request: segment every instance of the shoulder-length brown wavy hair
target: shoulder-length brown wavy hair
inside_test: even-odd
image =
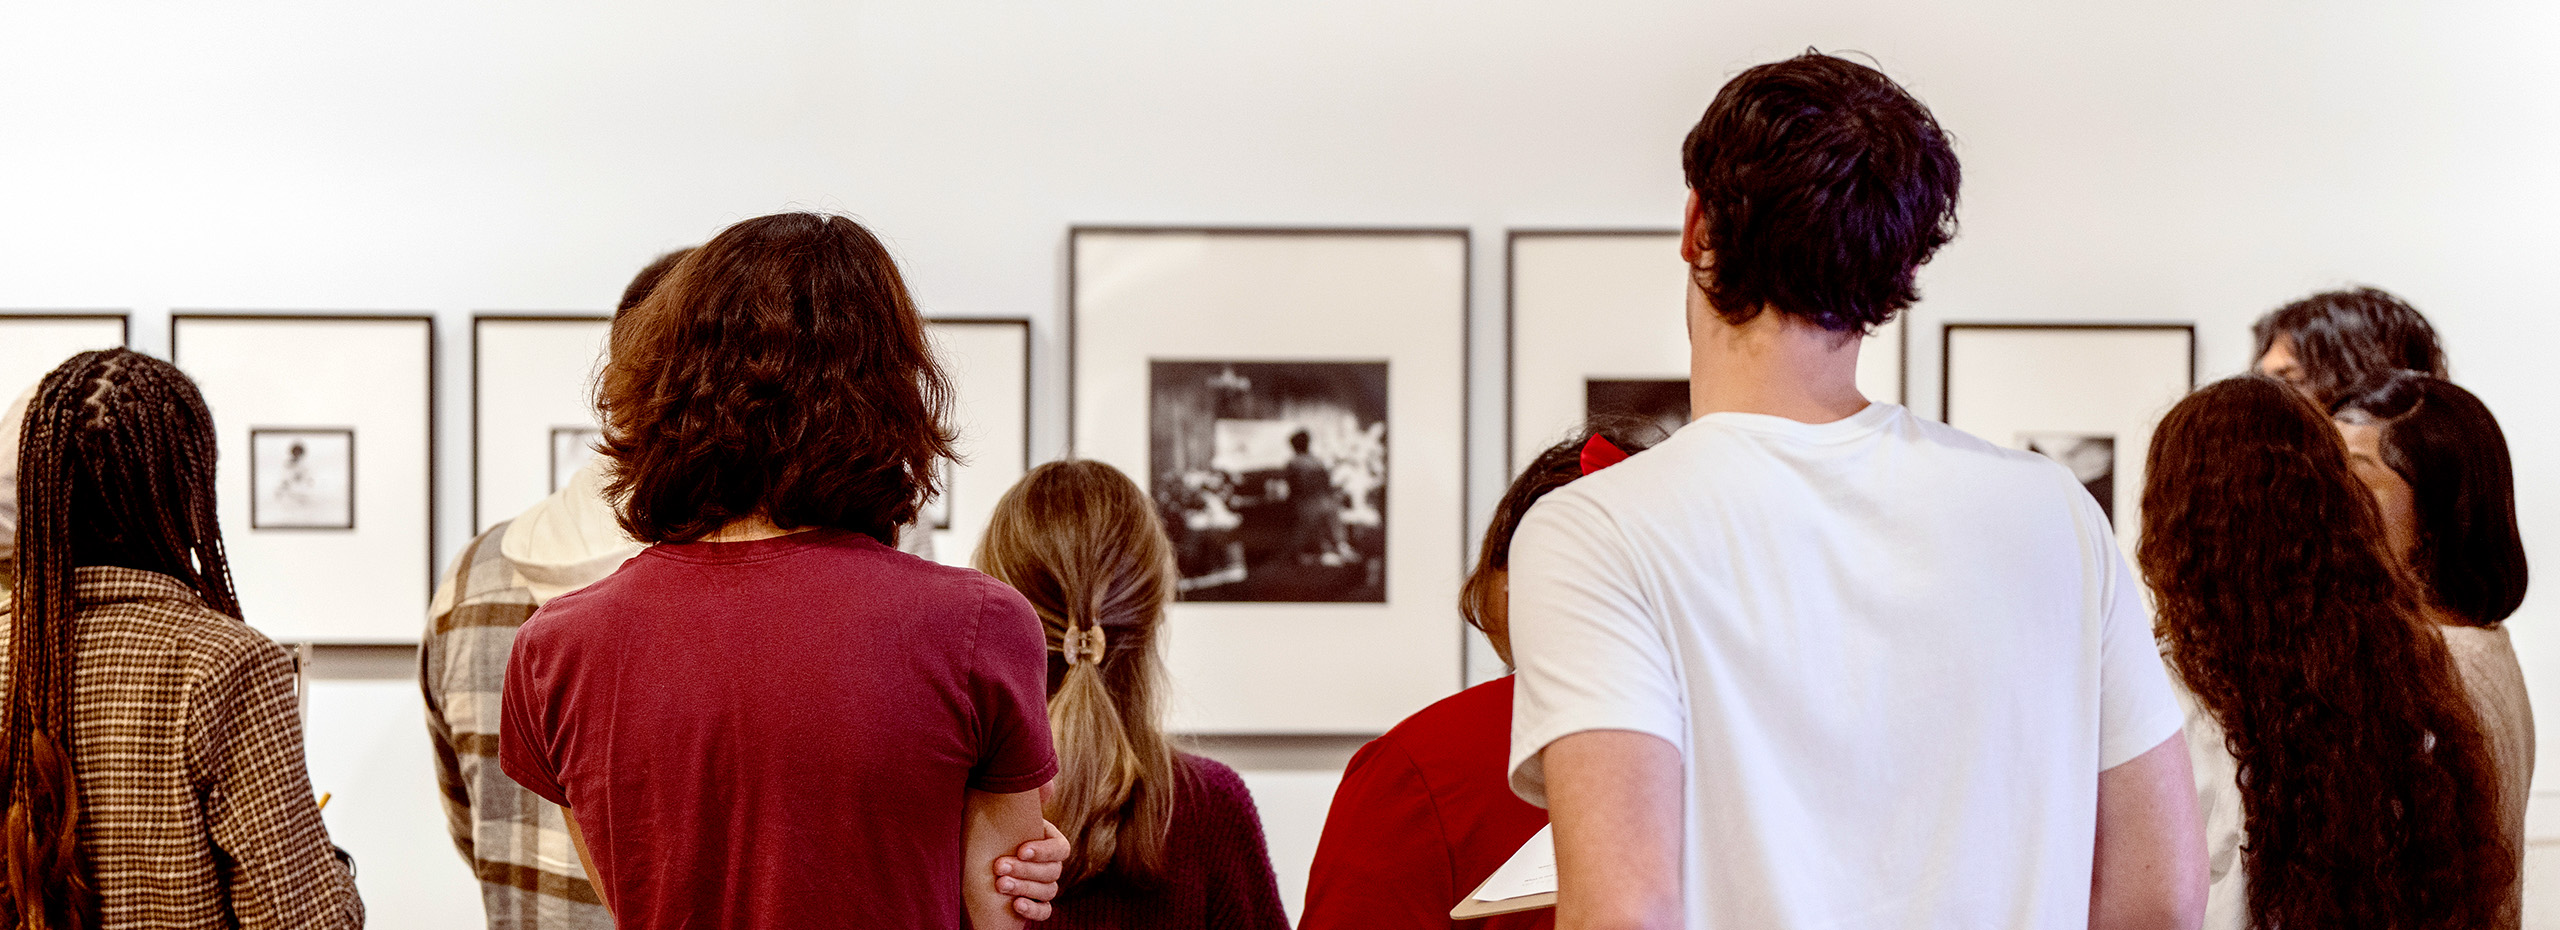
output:
[[[761,515],[782,528],[841,527],[893,544],[895,528],[912,521],[921,502],[937,492],[935,461],[955,455],[945,420],[950,390],[900,273],[882,243],[851,218],[787,212],[738,222],[680,260],[645,298],[617,321],[597,400],[605,428],[600,450],[618,466],[609,492],[620,500],[620,523],[637,539],[650,543],[695,541],[738,519]]]
[[[1044,813],[1075,846],[1064,880],[1071,884],[1105,874],[1143,881],[1163,876],[1179,769],[1161,726],[1159,696],[1164,675],[1155,638],[1173,589],[1173,552],[1154,506],[1136,484],[1112,466],[1083,459],[1043,463],[1010,489],[999,502],[973,560],[980,570],[1020,591],[1043,622],[1052,656],[1049,718],[1061,765]]]
[[[2222,727],[2240,772],[2252,927],[2475,928],[2491,924],[2519,874],[2503,830],[2493,758],[2446,649],[2420,613],[2413,587],[2386,553],[2377,508],[2349,469],[2343,443],[2326,415],[2295,391],[2272,379],[2241,377],[2209,385],[2172,408],[2153,436],[2142,503],[2141,567],[2157,599],[2158,627],[2171,667]]]

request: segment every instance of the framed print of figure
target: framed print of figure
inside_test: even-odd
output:
[[[2046,455],[2063,464],[2098,500],[2128,554],[2137,542],[2144,461],[2153,428],[2170,407],[2195,388],[2195,333],[2193,324],[1948,323],[1942,332],[1942,408],[1946,423],[1994,443]]]
[[[1466,560],[1463,500],[1469,243],[1465,230],[1118,228],[1080,228],[1071,232],[1069,324],[1072,452],[1117,466],[1152,494],[1175,546],[1180,575],[1165,652],[1176,690],[1170,717],[1174,729],[1198,733],[1376,733],[1460,686],[1462,640],[1453,602]]]
[[[514,517],[559,488],[591,458],[599,434],[593,402],[594,383],[605,357],[610,317],[603,314],[512,315],[483,313],[472,320],[473,533]]]
[[[1689,419],[1686,385],[1690,362],[1686,322],[1689,269],[1680,258],[1678,232],[1670,230],[1512,230],[1508,238],[1507,295],[1510,370],[1508,404],[1508,474],[1597,413],[1628,413],[1674,429]],[[1858,384],[1870,401],[1905,403],[1906,313],[1868,336],[1859,356]]]
[[[983,530],[1002,496],[1030,467],[1030,322],[1026,319],[927,319],[926,332],[952,384],[954,405],[951,412],[961,461],[941,463],[942,495],[926,504],[919,521],[934,530],[934,559],[946,564],[968,566]]]
[[[234,315],[179,312],[171,320],[171,360],[196,380],[215,419],[218,448],[217,510],[246,621],[280,641],[339,644],[416,642],[434,571],[434,334],[431,316]]]

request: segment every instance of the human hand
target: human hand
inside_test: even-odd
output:
[[[1063,874],[1063,864],[1073,850],[1070,843],[1055,825],[1043,820],[1046,835],[1043,839],[1024,844],[1010,856],[999,857],[994,864],[997,891],[1015,897],[1012,906],[1016,914],[1030,921],[1044,921],[1051,917],[1053,910],[1051,903],[1059,892],[1059,880]]]

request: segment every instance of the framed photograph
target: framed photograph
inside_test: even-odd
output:
[[[345,428],[250,428],[250,526],[253,531],[314,529],[319,530],[355,530],[355,432]]]
[[[1689,418],[1686,384],[1690,366],[1685,313],[1690,269],[1680,258],[1678,232],[1662,230],[1511,230],[1507,242],[1507,324],[1510,372],[1507,408],[1509,472],[1514,472],[1545,448],[1564,438],[1594,413],[1633,413],[1674,429]],[[1870,335],[1860,353],[1858,379],[1861,391],[1874,402],[1904,403],[1908,335],[1902,316]],[[1641,400],[1641,410],[1599,406]]]
[[[550,431],[549,481],[547,492],[555,492],[568,484],[573,476],[598,454],[602,431],[591,425],[574,426],[553,426]]]
[[[594,385],[604,359],[611,316],[603,314],[479,314],[472,321],[473,532],[477,533],[519,514],[564,485],[591,458],[599,432],[593,405]]]
[[[1195,733],[1375,733],[1461,686],[1463,641],[1453,605],[1466,561],[1464,514],[1468,234],[1460,229],[1381,230],[1134,228],[1076,228],[1070,241],[1070,443],[1073,454],[1115,465],[1150,492],[1177,551],[1181,579],[1170,617],[1165,658],[1175,684],[1170,717],[1174,729]]]
[[[925,329],[954,388],[953,422],[961,461],[946,460],[940,464],[943,492],[925,505],[919,521],[934,529],[934,559],[946,564],[967,566],[998,501],[1029,469],[1031,323],[1024,318],[928,319]]]
[[[1155,476],[1154,497],[1174,546],[1180,571],[1177,600],[1213,602],[1385,602],[1389,364],[1382,361],[1275,362],[1151,360],[1149,473]]]
[[[2129,553],[2137,541],[2143,464],[2153,429],[2162,415],[2196,386],[2196,344],[2193,324],[1948,323],[1942,332],[1944,422],[1991,442],[2046,455],[2065,465],[2099,502]]]
[[[217,508],[245,619],[281,642],[353,644],[416,642],[435,573],[434,506],[434,335],[432,318],[424,315],[240,315],[181,312],[171,315],[171,359],[197,382],[217,425]]]
[[[7,404],[32,387],[71,356],[83,351],[129,346],[129,316],[121,312],[0,312],[0,407]]]

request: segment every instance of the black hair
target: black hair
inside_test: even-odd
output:
[[[1485,633],[1506,665],[1511,662],[1506,621],[1494,622],[1492,607],[1497,595],[1492,584],[1498,574],[1507,572],[1512,539],[1530,508],[1547,494],[1583,476],[1581,452],[1593,437],[1601,438],[1630,456],[1665,438],[1660,429],[1644,418],[1610,414],[1592,418],[1568,438],[1541,451],[1514,479],[1495,506],[1475,564],[1462,585],[1458,604],[1463,621]]]
[[[1923,103],[1876,69],[1810,50],[1801,56],[1748,69],[1724,86],[1684,142],[1683,168],[1704,214],[1704,242],[1693,243],[1709,256],[1692,272],[1712,307],[1726,322],[1739,325],[1768,309],[1801,317],[1833,332],[1863,332],[1887,322],[1918,299],[1915,270],[1955,235],[1960,168],[1947,135]]]
[[[2264,357],[2279,337],[2288,337],[2304,377],[2296,384],[2322,406],[2334,405],[2348,389],[2362,381],[2396,370],[2409,370],[2442,378],[2448,376],[2447,362],[2435,329],[2413,305],[2386,291],[2369,286],[2313,294],[2280,307],[2257,320],[2252,327],[2255,345],[2251,364]]]
[[[2350,389],[2338,402],[2337,413],[2350,422],[2367,422],[2380,428],[2382,463],[2410,485],[2417,526],[2410,567],[2432,602],[2472,623],[2487,625],[2504,621],[2521,605],[2527,590],[2528,566],[2516,516],[2513,468],[2502,430],[2484,403],[2468,391],[2443,379],[2404,370],[2385,372]]]

